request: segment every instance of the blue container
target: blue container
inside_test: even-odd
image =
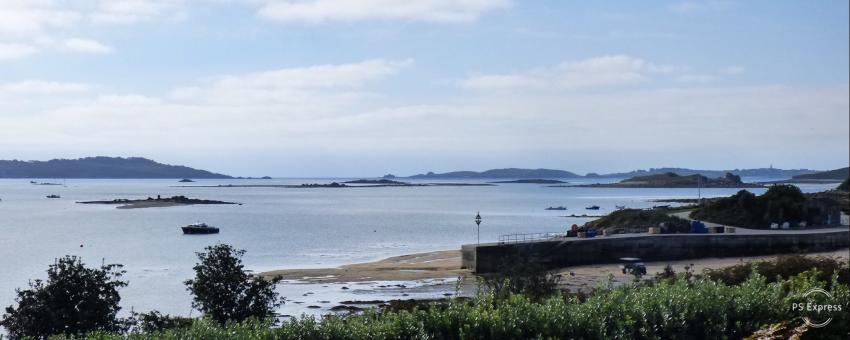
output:
[[[704,223],[700,221],[696,220],[695,220],[691,222],[691,233],[703,234],[708,233],[708,231]]]
[[[592,238],[596,236],[597,233],[596,230],[588,230],[586,233],[586,237],[588,238]]]

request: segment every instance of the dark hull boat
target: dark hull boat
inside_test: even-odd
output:
[[[215,227],[211,227],[204,223],[195,223],[197,224],[192,224],[185,226],[181,228],[184,234],[215,234],[219,233],[219,228]]]

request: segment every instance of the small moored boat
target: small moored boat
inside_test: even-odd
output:
[[[193,223],[195,224],[190,224],[181,228],[184,234],[214,234],[219,233],[219,228],[215,227],[209,226],[205,223]]]
[[[51,195],[47,195],[46,198],[62,198],[58,195],[53,194]]]
[[[545,210],[566,210],[568,209],[564,206],[560,206],[554,207],[550,206],[550,207],[545,208]]]
[[[588,210],[598,210],[601,208],[597,205],[593,205],[585,208]]]

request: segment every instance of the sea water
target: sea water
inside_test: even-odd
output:
[[[182,187],[174,180],[50,180],[64,185],[34,185],[23,179],[1,179],[0,187],[0,308],[14,303],[16,288],[25,288],[31,279],[44,278],[47,267],[63,255],[76,255],[92,266],[108,263],[123,263],[129,285],[120,291],[124,310],[143,312],[153,310],[179,315],[198,315],[192,309],[190,296],[182,282],[192,277],[197,252],[215,243],[226,243],[247,251],[243,259],[247,268],[256,272],[277,269],[330,267],[419,252],[454,249],[477,241],[477,229],[473,219],[479,211],[483,219],[480,228],[480,242],[494,242],[501,234],[551,232],[563,232],[572,224],[582,224],[592,218],[563,217],[572,214],[604,215],[619,206],[644,208],[662,204],[650,200],[668,198],[697,198],[697,188],[671,189],[552,187],[539,184],[501,184],[494,186],[436,186],[349,188],[217,187]],[[444,292],[421,289],[415,295],[377,287],[382,283],[360,283],[343,292],[340,285],[312,285],[289,282],[278,285],[277,290],[290,301],[280,309],[285,314],[323,313],[340,300],[366,300],[403,296],[411,298],[440,296]],[[77,201],[157,197],[175,195],[242,203],[238,205],[199,205],[135,209],[118,209],[113,205],[76,204]],[[346,179],[274,179],[270,180],[198,180],[193,186],[239,184],[279,185],[341,181]],[[218,227],[222,232],[214,235],[183,235],[180,226],[199,221]],[[734,194],[738,189],[701,189],[703,198]],[[806,192],[829,190],[834,184],[801,185]],[[567,206],[567,211],[546,211],[548,206]],[[407,284],[428,287],[432,280]],[[599,205],[601,210],[585,210],[590,205]],[[759,195],[766,189],[747,189]],[[61,195],[59,199],[47,199],[50,194]],[[572,183],[601,181],[581,179]],[[331,301],[314,308],[318,301]]]

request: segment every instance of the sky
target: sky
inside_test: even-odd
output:
[[[562,169],[577,172],[614,172],[665,166],[716,169],[767,167],[829,169],[848,166],[850,137],[848,1],[712,1],[312,0],[0,0],[0,159],[40,160],[94,156],[137,156],[240,176],[350,177],[515,167]]]

